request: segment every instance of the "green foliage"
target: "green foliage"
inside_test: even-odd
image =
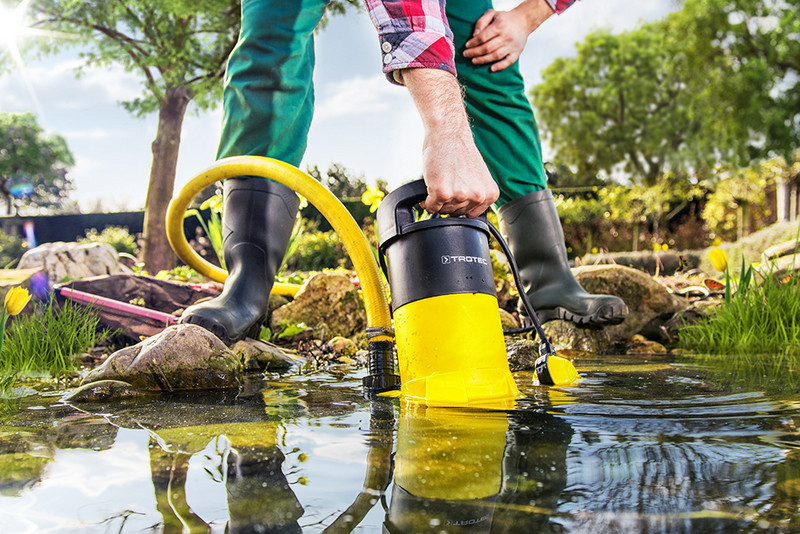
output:
[[[800,356],[800,278],[794,274],[786,283],[775,284],[769,279],[743,292],[741,288],[730,297],[730,301],[716,308],[707,320],[682,328],[679,333],[681,347],[696,353],[713,354],[779,354]],[[740,284],[744,281],[747,275],[741,275]]]
[[[146,2],[87,2],[79,0],[35,0],[30,4],[36,27],[80,36],[86,38],[58,40],[60,48],[80,45],[80,55],[84,62],[79,69],[119,64],[124,70],[140,75],[142,92],[137,98],[121,103],[127,110],[138,117],[160,110],[169,97],[171,88],[185,87],[188,98],[203,110],[216,106],[221,95],[221,81],[226,58],[237,40],[240,12],[239,2],[232,0],[150,0]]]
[[[277,337],[279,339],[291,338],[303,332],[307,327],[305,323],[290,324],[286,322],[282,322],[279,324],[280,332]]]
[[[182,282],[199,282],[207,280],[196,271],[187,265],[180,265],[168,270],[160,271],[156,274],[156,278],[164,280],[172,280]]]
[[[789,166],[783,158],[776,158],[742,169],[733,169],[728,166],[721,166],[715,171],[713,191],[709,196],[703,212],[703,218],[707,223],[709,230],[722,239],[729,241],[740,239],[751,232],[753,228],[766,226],[774,213],[765,192],[774,190],[777,180],[795,181],[800,171],[800,160]]]
[[[20,259],[27,249],[27,245],[23,239],[17,235],[7,234],[0,229],[0,268],[6,268],[13,267]]]
[[[202,203],[199,210],[192,208],[187,210],[183,218],[195,215],[213,248],[218,260],[220,266],[225,269],[225,264],[223,248],[222,216],[223,200],[221,194],[215,194]],[[201,214],[200,210],[208,210],[209,216],[209,220],[205,221]]]
[[[286,267],[287,271],[317,271],[327,268],[348,267],[350,261],[343,244],[338,235],[333,231],[319,232],[314,229],[311,222],[312,228],[306,229],[300,237],[294,254],[287,260]]]
[[[788,156],[797,146],[800,130],[800,49],[798,13],[800,0],[685,0],[682,9],[661,20],[615,36],[606,30],[595,31],[579,44],[576,58],[558,59],[544,70],[542,83],[531,90],[545,137],[550,139],[559,159],[583,173],[614,173],[621,170],[638,183],[653,183],[667,170],[686,176],[695,170],[710,167],[719,160],[745,166],[755,159],[779,153]]]
[[[52,301],[47,303],[35,305],[32,315],[21,315],[14,318],[7,328],[7,337],[0,352],[0,375],[20,376],[29,373],[45,372],[57,377],[77,368],[79,363],[74,356],[83,352],[104,340],[104,335],[99,335],[96,330],[99,320],[91,308],[68,302],[59,307]]]
[[[97,242],[107,244],[113,248],[119,253],[124,253],[137,256],[139,249],[135,236],[129,233],[127,227],[112,226],[108,226],[98,233],[97,229],[93,228],[86,232],[85,237],[78,240],[79,243],[93,243]]]
[[[0,194],[7,205],[7,213],[12,214],[16,208],[37,208],[49,211],[67,211],[73,206],[68,201],[68,196],[73,187],[67,175],[67,168],[75,163],[64,139],[57,135],[46,135],[31,113],[8,113],[0,112]],[[26,184],[32,186],[33,192],[29,195],[14,199],[12,195],[12,186]]]

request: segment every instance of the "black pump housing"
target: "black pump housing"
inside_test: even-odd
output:
[[[496,296],[489,246],[490,232],[486,218],[472,219],[461,217],[435,218],[414,222],[414,206],[427,197],[427,189],[422,179],[401,186],[385,197],[377,212],[380,264],[389,281],[392,297],[392,311],[411,302],[436,296],[463,293],[480,293]]]

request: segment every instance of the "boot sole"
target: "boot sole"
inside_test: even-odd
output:
[[[246,338],[258,340],[260,336],[261,327],[266,320],[266,316],[261,316],[252,324],[245,328],[243,332],[234,336],[229,336],[226,329],[217,323],[209,324],[204,324],[203,318],[197,315],[188,317],[186,321],[180,321],[189,324],[193,324],[201,327],[207,330],[222,341],[225,345],[229,347],[238,342]]]
[[[573,323],[576,327],[586,329],[600,329],[606,326],[616,325],[622,323],[627,316],[628,312],[627,308],[618,310],[607,306],[590,315],[582,315],[576,314],[562,307],[558,307],[548,310],[536,310],[537,317],[542,324],[555,320],[563,320]],[[532,326],[533,322],[529,316],[520,313],[520,319],[524,327]]]

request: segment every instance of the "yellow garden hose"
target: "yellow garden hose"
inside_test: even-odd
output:
[[[167,212],[166,221],[167,236],[171,246],[180,259],[200,273],[218,282],[223,282],[227,276],[227,272],[203,259],[189,244],[183,232],[184,215],[192,200],[200,191],[221,180],[239,176],[257,176],[271,179],[288,187],[307,199],[323,214],[341,239],[352,261],[359,278],[364,296],[369,332],[391,332],[391,320],[388,304],[379,269],[369,244],[360,228],[341,202],[315,179],[293,166],[274,159],[257,156],[238,156],[219,160],[186,184],[171,202]],[[371,341],[393,341],[389,334],[372,336]],[[293,286],[274,284],[277,290],[286,293]]]

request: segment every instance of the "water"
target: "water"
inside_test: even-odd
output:
[[[20,402],[20,411],[0,424],[0,531],[17,533],[252,532],[464,532],[800,532],[800,402],[785,393],[770,392],[769,382],[731,383],[706,368],[666,357],[584,358],[575,362],[584,379],[577,388],[532,387],[529,373],[514,375],[526,397],[511,411],[427,409],[393,400],[369,403],[360,397],[360,374],[343,371],[301,376],[252,377],[238,396],[216,394],[67,405],[56,394],[27,397]]]

